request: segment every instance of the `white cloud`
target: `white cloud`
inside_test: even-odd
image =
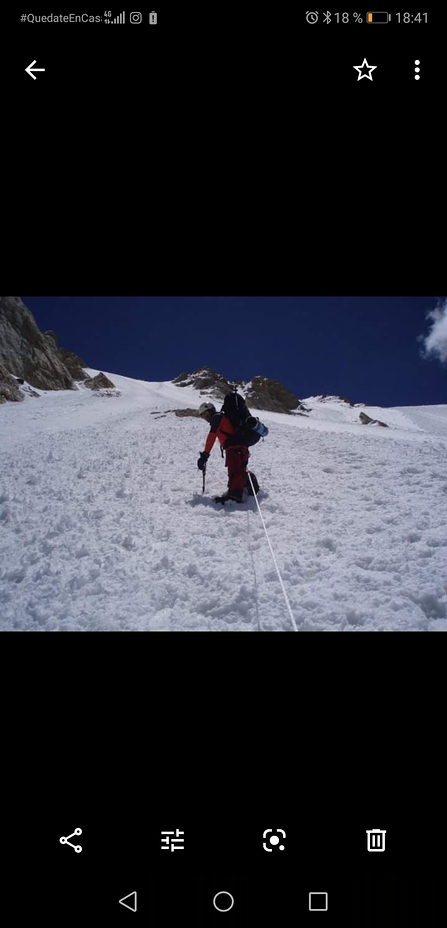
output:
[[[447,299],[437,307],[427,313],[427,317],[431,324],[430,332],[425,336],[419,336],[423,346],[421,353],[424,358],[436,357],[442,363],[447,363]]]

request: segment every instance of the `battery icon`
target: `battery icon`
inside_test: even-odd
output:
[[[391,14],[384,12],[367,12],[367,23],[388,23],[391,19]]]

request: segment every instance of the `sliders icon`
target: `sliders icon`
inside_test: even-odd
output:
[[[73,844],[68,839],[82,834],[82,830],[80,828],[76,828],[73,833],[65,837],[63,836],[59,838],[61,844],[67,844],[74,849],[75,852],[78,853],[82,851],[82,846]]]

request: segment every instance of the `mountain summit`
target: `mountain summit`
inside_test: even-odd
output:
[[[180,387],[192,387],[199,391],[201,395],[210,395],[220,400],[235,387],[245,398],[250,407],[274,412],[285,413],[304,408],[298,398],[279,382],[265,376],[255,376],[249,382],[241,381],[231,381],[207,367],[196,369],[192,374],[182,373],[171,382]]]

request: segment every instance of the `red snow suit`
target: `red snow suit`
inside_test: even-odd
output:
[[[224,415],[217,413],[211,418],[210,425],[210,431],[207,437],[204,452],[210,453],[217,438],[224,449],[226,453],[226,460],[225,465],[228,469],[228,490],[241,490],[247,485],[247,480],[246,469],[249,457],[249,452],[247,447],[243,445],[231,445],[225,449],[225,445],[235,433],[235,430],[229,419]]]

